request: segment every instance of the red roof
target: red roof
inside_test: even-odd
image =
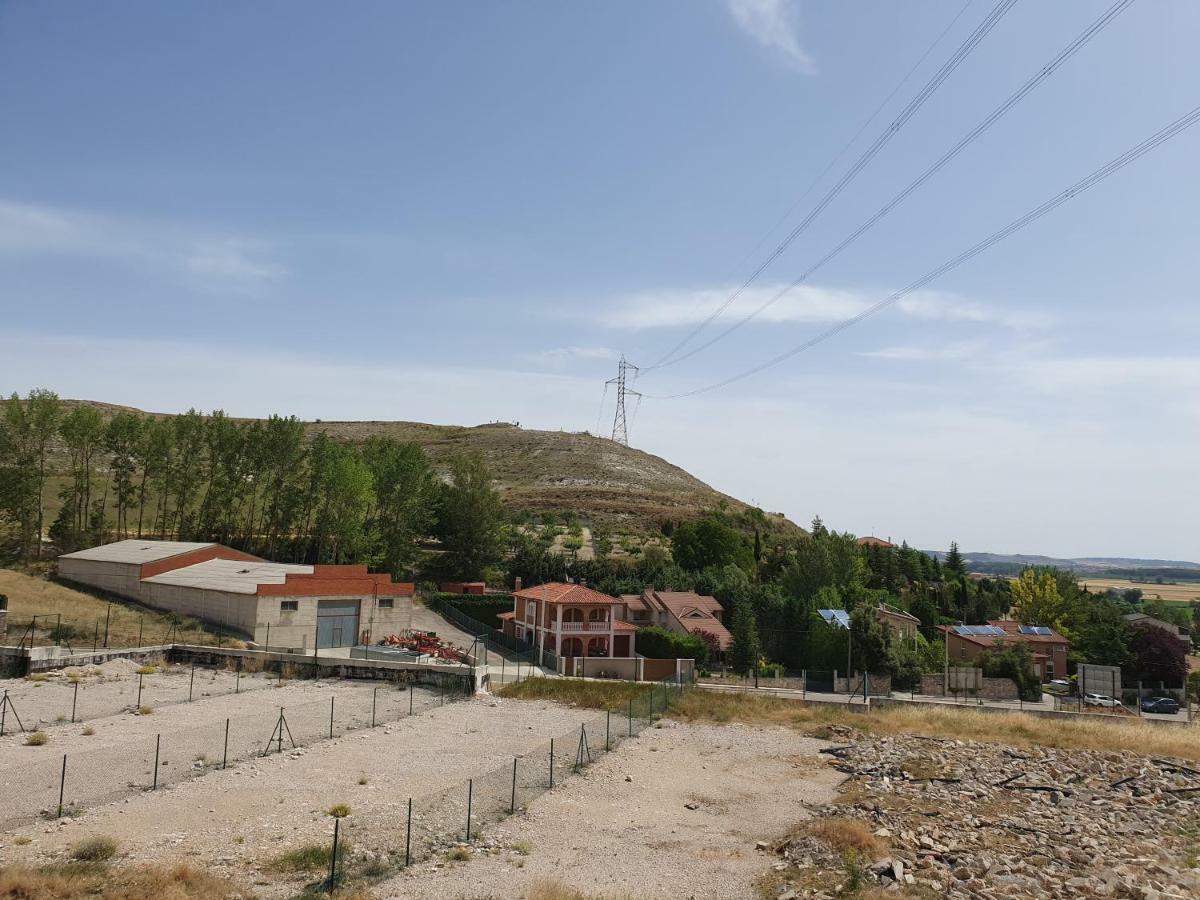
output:
[[[596,604],[611,605],[619,602],[616,598],[596,591],[579,584],[547,583],[515,592],[512,596],[530,600],[540,601],[549,604]]]
[[[896,547],[894,544],[886,540],[872,536],[865,536],[857,539],[857,544],[861,546],[874,546],[888,548]]]
[[[514,611],[505,611],[496,614],[497,618],[504,620],[512,619],[516,616]]]

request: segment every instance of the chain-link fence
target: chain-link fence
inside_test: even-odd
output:
[[[6,798],[0,809],[0,822],[10,827],[42,817],[56,818],[89,806],[106,803],[135,792],[153,790],[256,756],[287,752],[352,731],[374,727],[465,698],[466,694],[388,682],[372,688],[240,715],[151,734],[148,720],[142,734],[101,744],[81,754],[73,767],[70,752],[49,759],[0,765],[0,795]],[[7,724],[16,719],[16,710],[10,706]],[[39,733],[28,730],[27,743]]]

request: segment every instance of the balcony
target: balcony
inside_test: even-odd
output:
[[[560,631],[565,632],[609,632],[611,624],[608,620],[603,621],[575,622],[564,622],[560,623]]]

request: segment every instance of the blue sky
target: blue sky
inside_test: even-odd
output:
[[[161,411],[221,407],[234,414],[417,420],[468,424],[503,419],[542,429],[595,430],[603,387],[620,354],[649,365],[707,316],[866,147],[992,7],[982,0],[893,4],[723,0],[661,2],[96,4],[0,1],[0,389],[39,387]],[[720,489],[805,521],[818,512],[833,526],[924,545],[1067,555],[1108,554],[1200,558],[1193,513],[1200,493],[1194,462],[1200,431],[1197,127],[905,302],[764,374],[689,400],[643,402],[633,428],[633,444],[678,463]],[[1140,0],[942,172],[807,284],[712,349],[638,379],[647,394],[677,394],[733,374],[802,341],[939,264],[1200,104],[1199,5]],[[716,324],[732,322],[805,269],[906,184],[1097,17],[1107,4],[1021,1],[851,185]],[[806,201],[800,197],[960,12],[947,34]]]

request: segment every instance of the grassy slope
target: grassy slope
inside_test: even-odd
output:
[[[420,444],[437,466],[454,453],[465,450],[480,451],[491,466],[507,507],[536,513],[573,511],[583,520],[620,531],[655,531],[664,519],[690,519],[724,501],[733,509],[745,508],[744,503],[719,492],[678,467],[654,455],[585,433],[534,431],[502,423],[471,427],[443,426],[401,421],[322,421],[305,424],[310,437],[323,430],[336,439],[358,443],[376,435]],[[68,407],[84,402],[94,405],[106,416],[124,408],[92,401],[64,401]],[[66,472],[66,455],[57,451],[52,464],[56,472]],[[52,522],[59,503],[48,491],[48,501],[53,507],[45,519]],[[780,517],[780,524],[787,528],[792,524]]]
[[[984,713],[952,708],[940,709],[918,706],[888,709],[870,713],[851,712],[839,706],[717,692],[697,689],[672,702],[671,714],[685,720],[722,723],[735,722],[781,725],[820,735],[822,726],[839,724],[878,734],[915,734],[946,738],[997,742],[1021,746],[1042,746],[1132,752],[1149,756],[1168,756],[1184,759],[1200,760],[1200,745],[1192,728],[1160,726],[1133,719],[1119,723],[1087,717],[1069,721],[1041,718],[1016,712],[1009,714]],[[534,679],[505,687],[505,696],[555,700],[596,708],[619,707],[635,686],[563,679]]]
[[[71,626],[77,636],[69,640],[75,650],[90,649],[98,626],[102,646],[106,613],[108,617],[108,647],[129,647],[138,645],[139,621],[144,645],[160,644],[171,628],[171,621],[168,615],[129,603],[114,602],[110,605],[107,601],[44,579],[0,567],[0,593],[9,597],[8,641],[15,644],[34,615],[61,615],[63,624]],[[194,620],[186,619],[180,623],[179,639],[193,643],[216,644],[216,637],[200,630]],[[56,618],[43,623],[39,618],[37,644],[42,647],[48,642],[46,630],[55,626]]]

